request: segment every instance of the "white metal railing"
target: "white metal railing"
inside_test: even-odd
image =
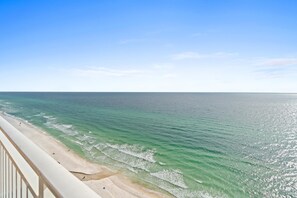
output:
[[[0,198],[48,198],[52,197],[79,198],[98,198],[99,196],[82,182],[73,175],[37,146],[4,119],[0,115]]]

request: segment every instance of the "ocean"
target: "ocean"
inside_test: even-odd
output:
[[[297,197],[297,94],[272,94],[198,93],[7,93],[1,92],[0,97],[0,110],[9,114],[23,119],[41,128],[87,159],[113,168],[122,172],[133,180],[151,188],[168,193],[178,198],[221,197]]]

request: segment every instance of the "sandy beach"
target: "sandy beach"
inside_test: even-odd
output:
[[[60,164],[91,188],[103,198],[166,198],[170,196],[147,188],[133,182],[128,178],[121,173],[110,169],[110,168],[91,162],[83,158],[74,152],[59,141],[54,138],[44,131],[37,127],[20,119],[11,116],[6,114],[1,113],[1,116],[9,122],[32,141],[56,160]]]

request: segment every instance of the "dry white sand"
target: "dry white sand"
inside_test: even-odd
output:
[[[106,167],[89,161],[85,159],[78,155],[59,141],[37,127],[20,119],[4,114],[0,115],[5,119],[21,132],[42,149],[50,155],[59,163],[81,180],[87,185],[104,198],[159,198],[170,197],[170,196],[151,190],[133,182],[122,174],[118,172],[112,170]]]

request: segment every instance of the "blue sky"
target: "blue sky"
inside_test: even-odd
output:
[[[231,1],[213,0],[99,0],[78,1],[74,0],[52,0],[26,1],[0,0],[0,91],[173,91],[224,92],[297,92],[297,0],[237,0]]]

